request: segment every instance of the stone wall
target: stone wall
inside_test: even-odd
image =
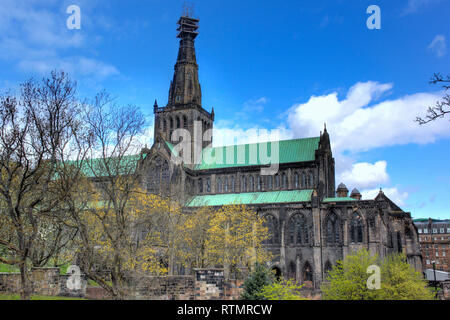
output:
[[[139,277],[131,281],[129,291],[127,295],[129,299],[144,300],[234,300],[239,299],[243,289],[243,280],[225,280],[223,269],[196,269],[194,276],[166,276],[162,277],[150,276]],[[68,286],[68,280],[71,275],[60,275],[60,268],[33,268],[31,272],[31,279],[33,283],[33,293],[38,295],[61,296],[83,297],[91,299],[109,299],[111,298],[103,288],[97,287],[87,287],[87,281],[85,276],[81,275],[81,286],[75,289]],[[19,273],[0,273],[0,293],[19,293],[21,287]]]
[[[70,289],[67,285],[67,281],[71,275],[60,275],[60,268],[32,268],[30,278],[32,282],[33,290],[33,294],[39,295],[58,296],[84,297],[86,292],[86,284],[87,282],[85,276],[81,275],[80,278],[80,288],[76,289]],[[21,288],[20,273],[0,273],[0,293],[19,293]]]

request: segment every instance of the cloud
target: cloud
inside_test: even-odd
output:
[[[98,79],[119,74],[117,68],[112,65],[89,56],[93,42],[84,26],[91,24],[82,11],[82,30],[68,30],[66,26],[66,20],[68,16],[65,11],[66,5],[60,1],[50,0],[45,1],[27,0],[23,1],[3,0],[0,15],[0,59],[7,61],[23,72],[29,72],[41,74],[45,74],[54,69],[63,69],[75,76],[92,77]],[[88,4],[82,6],[83,10],[89,8]]]
[[[399,189],[395,187],[390,187],[392,188],[383,188],[382,190],[389,199],[399,206],[405,206],[405,201],[408,197],[408,193],[404,191],[400,191]],[[370,200],[375,198],[378,194],[379,192],[379,188],[373,188],[375,189],[370,189],[361,191],[362,197],[362,199]]]
[[[432,123],[428,126],[420,126],[414,121],[416,116],[424,114],[427,106],[433,105],[442,96],[438,93],[419,93],[403,96],[396,99],[388,99],[378,102],[381,97],[393,88],[393,84],[381,84],[377,82],[367,81],[369,82],[359,82],[350,88],[345,98],[340,101],[336,92],[320,96],[313,96],[305,103],[295,105],[289,110],[288,123],[295,137],[316,136],[323,128],[323,124],[327,122],[327,129],[333,137],[331,143],[335,152],[340,153],[345,151],[354,152],[362,152],[375,148],[413,143],[422,144],[430,143],[441,137],[450,137],[450,129],[447,122],[437,121]]]
[[[219,123],[214,127],[213,144],[215,146],[220,146],[237,144],[241,144],[272,141],[291,139],[292,137],[291,131],[284,127],[280,127],[272,130],[258,127],[254,127],[246,129],[236,126],[231,127],[227,125],[229,123]]]
[[[401,16],[412,14],[417,12],[423,7],[429,6],[429,5],[440,2],[442,0],[408,0],[406,7],[404,7],[403,11],[402,9]]]
[[[389,182],[389,176],[386,171],[387,165],[387,161],[378,161],[373,164],[365,162],[355,163],[352,166],[350,170],[347,170],[338,175],[337,181],[343,181],[350,188],[357,187],[355,188],[362,189],[373,188]]]
[[[443,57],[446,53],[447,52],[446,39],[444,35],[436,35],[432,41],[428,46],[428,49],[434,53],[438,58]]]

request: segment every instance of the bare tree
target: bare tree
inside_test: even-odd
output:
[[[91,279],[95,281],[110,293],[112,297],[119,299],[124,296],[125,278],[125,264],[124,251],[130,246],[131,232],[131,225],[129,205],[133,194],[139,186],[138,163],[141,158],[140,152],[141,146],[138,141],[138,136],[143,132],[145,123],[142,113],[134,106],[117,106],[106,92],[101,92],[95,97],[94,101],[85,103],[84,111],[85,121],[93,135],[93,145],[90,156],[83,163],[85,178],[79,189],[86,196],[80,196],[80,192],[71,193],[73,197],[69,202],[72,220],[79,230],[79,246],[78,262],[83,272]],[[108,251],[103,255],[98,253]]]
[[[427,108],[427,114],[424,118],[418,116],[415,121],[422,125],[426,124],[439,118],[443,118],[446,114],[450,113],[450,96],[447,92],[440,101],[437,101],[435,106]],[[435,73],[429,82],[432,84],[441,84],[443,88],[447,91],[450,87],[450,75],[447,75],[447,77],[443,77],[440,73]]]
[[[70,80],[64,72],[52,72],[50,77],[40,83],[30,80],[22,85],[19,97],[8,95],[0,97],[0,245],[2,254],[0,262],[18,266],[21,274],[21,299],[29,299],[32,292],[32,285],[29,272],[30,263],[45,264],[66,243],[58,233],[57,228],[52,241],[48,241],[49,231],[48,226],[64,220],[60,212],[56,211],[66,196],[59,187],[63,179],[58,175],[62,166],[69,156],[76,157],[84,156],[78,152],[70,153],[74,150],[80,150],[79,145],[90,134],[82,135],[83,123],[79,120],[80,109],[76,97],[76,83]],[[72,183],[70,180],[63,183]]]

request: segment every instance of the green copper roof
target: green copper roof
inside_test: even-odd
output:
[[[226,194],[204,195],[195,196],[188,200],[186,204],[187,207],[217,206],[236,204],[252,204],[275,203],[305,202],[310,202],[313,190],[292,190],[290,191],[278,191],[262,192],[240,193]]]
[[[349,197],[334,197],[330,198],[324,198],[322,202],[338,202],[353,201],[357,201],[356,199]]]
[[[94,177],[107,176],[108,174],[102,158],[96,158],[92,159],[87,159],[82,162],[81,172],[87,177],[93,178]],[[123,156],[120,163],[110,163],[109,166],[112,170],[117,170],[119,174],[125,174],[136,169],[137,163],[141,158],[141,154],[131,155]],[[119,161],[118,158],[107,158],[106,161],[115,162]],[[68,161],[69,166],[71,163],[75,164],[75,161]],[[146,154],[142,154],[142,158],[146,158]],[[112,174],[117,174],[113,172]]]
[[[315,152],[318,148],[320,137],[307,138],[290,140],[285,140],[276,142],[258,143],[237,145],[208,148],[203,149],[202,154],[202,163],[197,165],[194,169],[199,170],[232,167],[236,167],[256,165],[267,165],[271,163],[287,163],[311,161],[315,161]],[[275,157],[275,150],[278,142],[278,157],[279,161],[274,161],[270,159]]]

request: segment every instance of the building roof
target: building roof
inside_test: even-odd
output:
[[[333,197],[331,198],[324,198],[322,202],[339,202],[352,201],[356,201],[358,200],[350,197]]]
[[[87,159],[82,162],[81,171],[86,177],[92,178],[96,177],[107,176],[106,169],[102,158],[96,158],[92,159]],[[110,169],[119,171],[117,173],[115,172],[111,173],[114,175],[119,174],[126,174],[136,169],[138,161],[146,157],[146,154],[137,154],[135,155],[129,155],[121,157],[121,163],[114,164],[114,163],[109,165]],[[107,158],[106,162],[107,161],[113,162],[114,161],[118,161],[118,158]],[[76,164],[76,161],[68,161],[67,164]]]
[[[346,185],[341,182],[338,186],[339,187],[336,189],[340,190],[338,189],[343,189],[347,190],[347,189]]]
[[[272,163],[287,163],[315,161],[315,151],[318,150],[320,137],[313,137],[311,138],[306,138],[263,143],[258,143],[237,145],[205,148],[202,152],[202,163],[196,166],[194,170],[201,170],[232,167],[238,167],[256,165],[270,165],[269,159]],[[274,143],[279,143],[278,154],[279,161],[275,162],[271,159],[272,155],[275,157],[271,149],[276,147]],[[264,156],[260,159],[260,154]],[[252,156],[250,158],[250,151]],[[268,159],[264,159],[266,156]]]
[[[247,204],[245,205],[253,204],[276,203],[308,202],[311,201],[311,196],[314,191],[309,189],[307,190],[274,191],[266,192],[236,193],[228,194],[200,195],[192,197],[187,201],[186,206],[189,207],[214,206],[218,206],[236,204]]]

